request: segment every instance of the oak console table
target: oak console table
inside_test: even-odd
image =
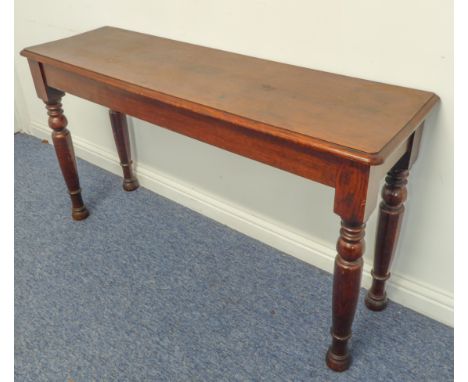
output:
[[[21,54],[28,59],[38,97],[45,101],[57,157],[71,197],[73,219],[84,220],[89,214],[82,199],[72,143],[60,99],[67,92],[109,108],[114,136],[124,175],[123,188],[128,191],[136,189],[139,183],[132,172],[126,114],[334,188],[334,212],[341,217],[333,284],[331,343],[325,361],[332,370],[342,371],[349,367],[351,358],[347,347],[358,299],[363,263],[365,222],[377,204],[379,183],[386,174],[386,182],[382,192],[373,271],[373,284],[366,297],[366,306],[375,311],[385,309],[387,301],[385,288],[404,210],[408,173],[417,156],[425,117],[439,100],[433,93],[353,78],[260,59],[110,27],[104,27],[86,33],[24,49]]]

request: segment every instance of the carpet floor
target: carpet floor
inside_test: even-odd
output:
[[[384,312],[372,313],[363,304],[363,289],[355,321],[351,346],[354,359],[351,368],[345,373],[334,373],[325,366],[324,357],[330,339],[329,335],[332,275],[285,254],[143,188],[127,194],[122,190],[120,178],[82,160],[78,164],[84,197],[91,214],[87,221],[73,222],[70,216],[70,203],[52,146],[24,134],[16,134],[15,143],[15,381],[22,381],[313,381],[453,381],[453,329],[392,302]]]

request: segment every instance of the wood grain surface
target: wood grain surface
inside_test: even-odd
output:
[[[384,191],[377,237],[374,283],[368,306],[377,310],[386,307],[385,284],[398,237],[406,191],[408,170],[417,158],[424,120],[439,98],[433,93],[390,85],[279,63],[110,27],[104,27],[83,34],[25,49],[20,53],[28,58],[37,95],[46,103],[58,158],[72,201],[72,215],[76,220],[86,218],[88,213],[82,201],[72,144],[60,100],[66,92],[110,108],[113,132],[124,173],[124,189],[132,190],[139,186],[132,172],[126,114],[139,118],[201,141],[335,188],[334,211],[342,220],[335,264],[332,309],[332,342],[326,356],[327,366],[336,371],[345,371],[352,362],[348,344],[358,300],[363,263],[365,223],[377,204],[380,179],[389,171]]]
[[[214,117],[230,120],[235,117],[237,122],[253,129],[279,134],[284,133],[303,143],[319,143],[326,148],[353,151],[372,164],[381,163],[392,150],[415,130],[438,99],[433,93],[359,79],[251,57],[111,27],[103,27],[95,30],[60,40],[27,48],[22,51],[23,55],[39,62],[73,71],[86,76],[114,84],[120,83],[124,88],[145,96]]]

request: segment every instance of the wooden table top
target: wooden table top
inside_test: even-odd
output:
[[[393,148],[405,140],[415,130],[438,99],[433,93],[349,77],[261,59],[111,27],[103,27],[86,33],[24,49],[21,54],[36,61],[78,72],[83,75],[126,86],[139,94],[218,117],[235,116],[237,122],[254,129],[286,135],[297,141],[319,145],[326,151],[349,151],[372,164],[381,163]]]

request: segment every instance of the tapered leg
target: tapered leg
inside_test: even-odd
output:
[[[383,310],[387,305],[387,299],[385,289],[385,282],[389,279],[390,275],[389,271],[397,243],[402,219],[404,212],[404,205],[407,195],[406,185],[409,172],[407,169],[394,168],[387,174],[386,183],[382,190],[382,201],[380,205],[379,222],[377,233],[375,250],[374,267],[372,272],[373,280],[372,285],[367,294],[365,301],[367,307],[372,310],[377,311]]]
[[[49,118],[48,121],[50,127],[53,131],[52,138],[60,167],[71,197],[72,207],[72,216],[74,220],[82,220],[88,217],[89,213],[84,204],[82,198],[73,146],[70,133],[67,127],[67,119],[63,114],[61,98],[46,101],[46,106]]]
[[[124,175],[123,186],[124,190],[129,191],[133,191],[139,187],[138,181],[134,175],[132,169],[132,165],[129,140],[128,128],[125,114],[113,110],[109,110],[110,117],[114,138]]]
[[[348,342],[351,337],[351,329],[358,301],[362,272],[363,262],[362,257],[365,247],[364,237],[365,231],[365,224],[352,224],[342,221],[341,225],[340,236],[337,243],[337,249],[338,253],[335,260],[332,308],[332,326],[331,330],[332,342],[326,356],[327,365],[334,371],[343,371],[347,369],[351,362],[351,357],[348,351]]]

